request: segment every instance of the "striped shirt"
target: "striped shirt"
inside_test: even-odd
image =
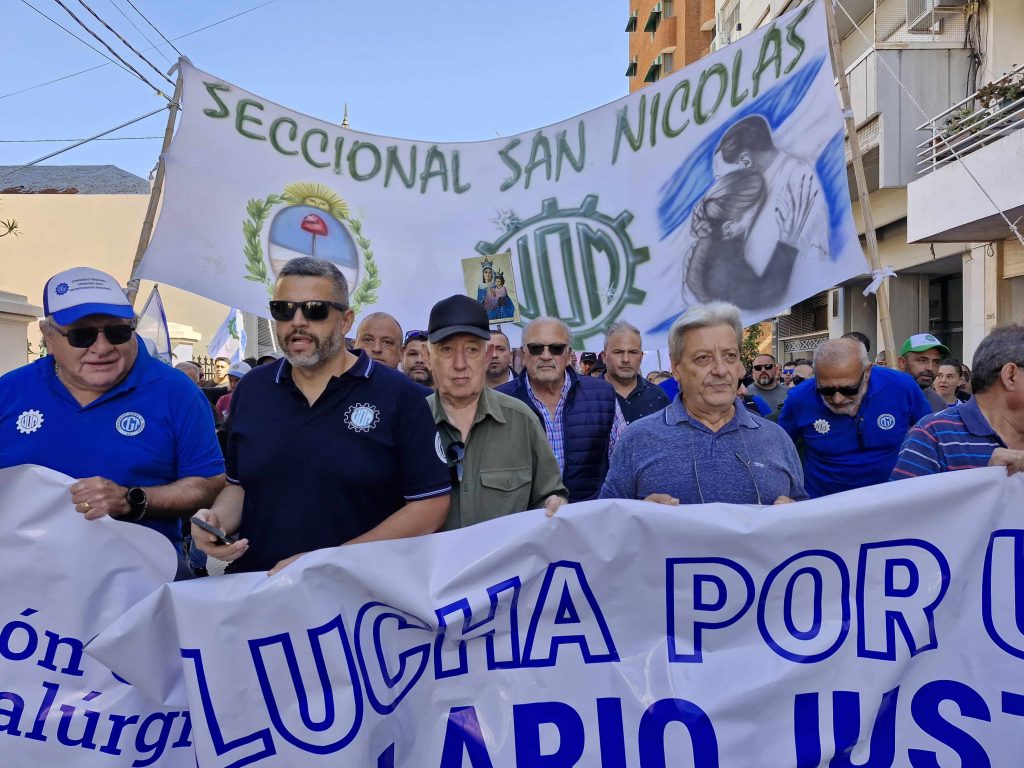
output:
[[[924,417],[908,433],[901,448],[898,461],[891,475],[890,480],[987,466],[994,449],[1006,446],[992,428],[978,406],[977,400],[973,398],[957,407],[952,407]]]
[[[542,418],[545,431],[554,453],[560,470],[565,473],[565,445],[563,412],[569,390],[572,384],[571,376],[566,375],[559,401],[553,415],[548,408],[535,394],[530,383],[529,376],[525,377],[527,394]],[[610,459],[617,441],[627,424],[617,401],[609,438],[608,455]]]

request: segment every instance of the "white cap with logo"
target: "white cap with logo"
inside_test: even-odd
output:
[[[44,288],[43,302],[45,316],[52,316],[59,325],[66,326],[90,315],[100,315],[130,319],[134,318],[134,309],[117,281],[107,273],[88,267],[76,267],[59,273],[48,280]]]

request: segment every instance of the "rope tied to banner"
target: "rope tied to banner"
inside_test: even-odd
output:
[[[866,296],[875,294],[879,289],[885,279],[890,277],[894,278],[898,276],[891,265],[888,265],[880,269],[871,271],[872,280],[864,290],[862,295]]]

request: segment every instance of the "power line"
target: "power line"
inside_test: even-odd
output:
[[[91,141],[97,140],[106,135],[150,117],[170,108],[170,103],[146,114],[123,123],[113,128],[100,132],[91,137],[77,141],[75,144],[63,148],[32,161],[28,163],[14,168],[1,175],[0,179],[8,177],[20,171],[75,148]]]
[[[139,72],[122,58],[104,41],[90,28],[86,25],[66,6],[62,0],[53,0],[58,5],[69,15],[86,31],[99,42],[116,58],[123,64],[137,77],[152,88],[155,92],[170,101],[170,97],[165,94],[150,82]]]
[[[203,31],[207,30],[264,7],[278,1],[276,0],[267,0],[267,1],[243,11],[210,24],[193,30],[168,40],[168,43],[177,50],[172,41],[179,41]],[[104,64],[87,68],[61,77],[4,94],[0,95],[0,99],[4,99],[13,96],[27,92],[83,74],[108,66]],[[121,65],[96,49],[95,50],[106,58],[112,63],[120,67]],[[144,49],[147,52],[161,46],[154,46],[154,48]],[[26,0],[20,0],[27,5]],[[86,43],[76,36],[81,42]],[[52,22],[56,24],[57,22]],[[74,34],[69,32],[69,34]]]
[[[51,138],[49,139],[0,139],[0,144],[7,143],[52,143],[71,142],[86,141],[86,140],[74,138]],[[91,140],[104,141],[141,140],[163,139],[162,135],[156,136],[141,136],[119,137],[97,138]]]
[[[168,56],[161,51],[153,42],[125,12],[116,4],[115,0],[108,0],[111,6],[115,8],[132,26],[145,40],[150,46],[149,50],[155,50],[169,64],[173,63]]]
[[[26,0],[19,0],[25,5],[50,22],[64,31],[111,63],[117,66],[130,74],[129,70],[114,59],[85,40],[34,6]],[[99,68],[107,65],[98,65],[89,69]]]
[[[162,39],[172,47],[179,56],[183,56],[180,50],[169,40],[163,34],[134,4],[131,0],[126,0],[128,3],[142,19],[159,34]]]
[[[138,51],[121,35],[115,30],[105,21],[83,0],[79,0],[79,3],[99,22],[124,45],[143,61],[160,77],[173,86],[174,82],[143,55]]]

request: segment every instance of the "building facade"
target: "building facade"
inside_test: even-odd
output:
[[[715,0],[630,0],[626,28],[629,38],[629,60],[626,72],[630,92],[656,81],[710,53],[715,23]]]
[[[0,166],[0,219],[18,221],[18,234],[0,239],[0,291],[24,296],[33,304],[40,304],[44,282],[55,273],[76,265],[89,266],[106,271],[124,285],[129,277],[149,199],[150,182],[113,166],[39,166],[18,170]],[[168,319],[172,345],[182,349],[178,356],[205,353],[204,340],[208,340],[227,314],[227,307],[171,286],[161,285],[160,289]],[[28,326],[28,348],[17,361],[19,365],[39,355],[40,333],[34,323]],[[154,283],[143,280],[135,305],[140,312]]]

